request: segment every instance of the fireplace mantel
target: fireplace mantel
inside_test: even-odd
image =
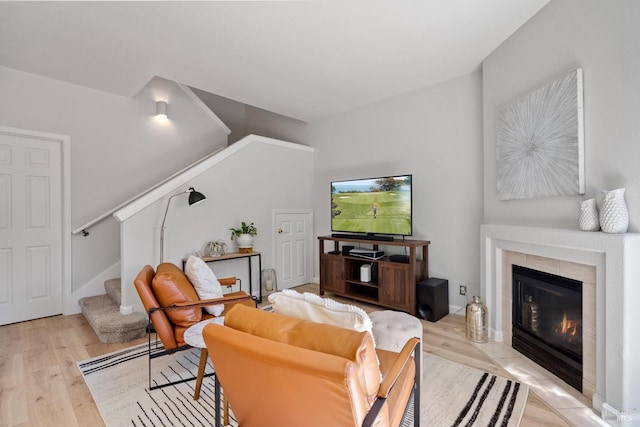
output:
[[[624,413],[635,413],[640,412],[640,322],[640,234],[635,233],[619,234],[523,226],[487,224],[481,226],[481,293],[489,312],[489,326],[492,339],[502,341],[506,326],[502,320],[503,303],[511,304],[502,300],[502,251],[505,250],[594,266],[596,270],[596,386],[592,402],[593,408],[600,413],[603,402]]]

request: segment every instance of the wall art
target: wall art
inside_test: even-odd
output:
[[[584,171],[583,81],[581,69],[577,69],[498,110],[496,122],[497,189],[500,200],[531,198],[551,196],[585,194]]]

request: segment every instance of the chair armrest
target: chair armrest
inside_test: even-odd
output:
[[[239,283],[241,283],[240,279],[233,276],[234,277],[220,278],[218,279],[218,283],[219,282],[221,286],[229,287],[234,286]]]
[[[419,365],[416,358],[420,357],[418,344],[420,343],[420,339],[416,338],[410,338],[405,344],[402,350],[397,356],[382,382],[378,390],[377,398],[370,409],[362,423],[362,427],[369,427],[373,426],[380,411],[385,403],[390,392],[413,353],[416,361],[416,373],[414,379],[414,387],[418,387],[415,392],[414,399],[414,421],[419,422],[419,386],[417,380],[420,373]]]
[[[383,379],[380,385],[377,396],[383,398],[387,398],[393,386],[397,380],[399,375],[408,361],[410,360],[415,348],[421,341],[417,338],[411,338],[405,344],[403,348],[396,358],[391,368]]]
[[[252,300],[248,294],[244,294],[246,295],[231,297],[226,297],[213,299],[201,300],[197,302],[179,303],[168,306],[157,307],[149,309],[149,314],[151,314],[155,311],[162,310],[190,309],[195,308],[232,303],[239,302],[245,300]]]

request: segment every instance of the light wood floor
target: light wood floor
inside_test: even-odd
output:
[[[9,325],[0,327],[0,426],[104,426],[100,415],[77,367],[75,362],[145,342],[146,338],[123,344],[102,344],[82,315],[57,316]],[[424,329],[424,350],[451,360],[508,377],[510,375],[464,338],[465,323],[463,316],[449,315],[435,323],[423,321]],[[530,392],[521,426],[564,426],[571,425]],[[317,293],[317,285],[305,285],[297,290]],[[357,303],[368,312],[381,308]],[[353,304],[355,301],[342,299]]]

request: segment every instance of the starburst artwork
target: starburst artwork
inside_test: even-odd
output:
[[[543,197],[548,196],[584,194],[584,141],[583,122],[582,69],[577,69],[499,110],[496,123],[497,143],[497,189],[500,200],[504,200]]]

